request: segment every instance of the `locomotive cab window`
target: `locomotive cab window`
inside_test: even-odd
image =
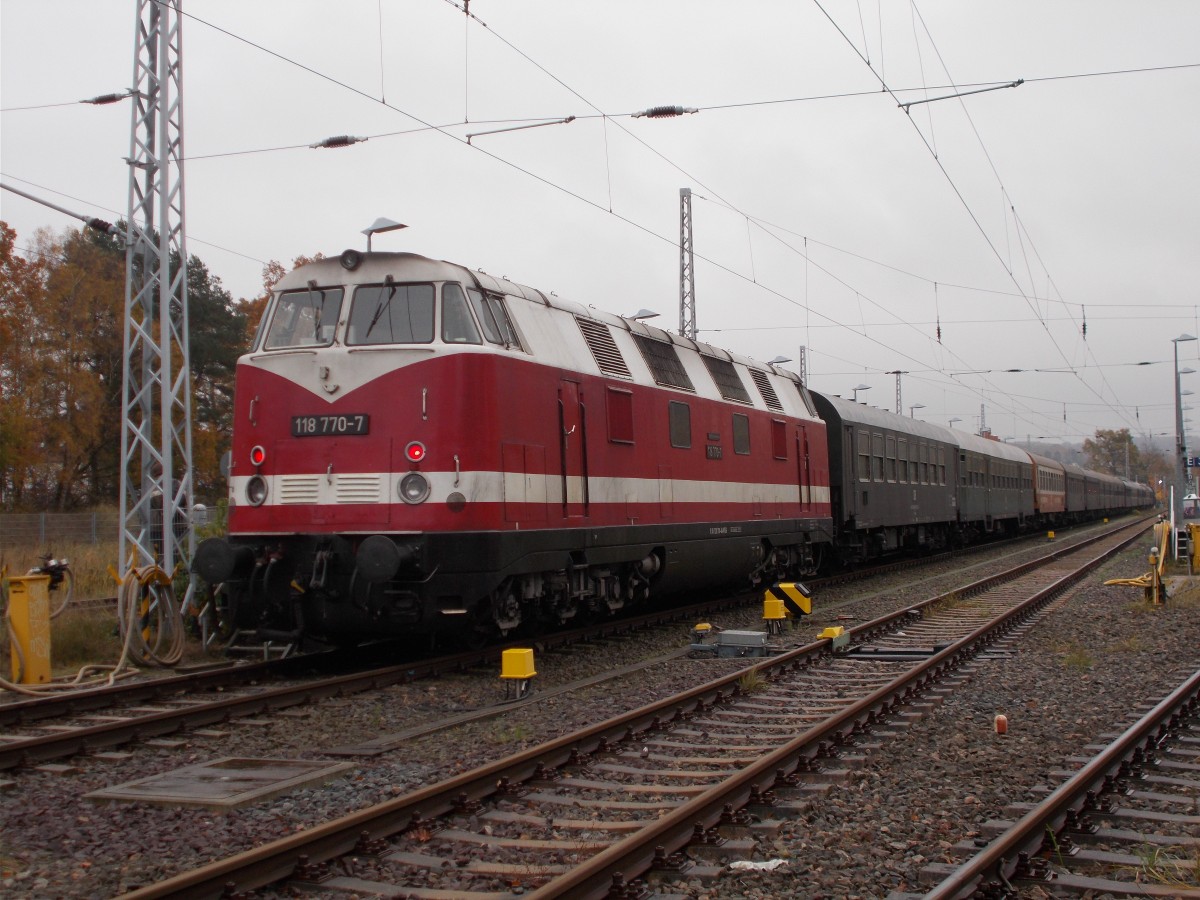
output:
[[[387,283],[380,285],[364,285],[357,288],[352,299],[347,336],[347,345],[360,345],[432,343],[434,331],[434,288],[432,284],[408,284]]]
[[[344,293],[342,288],[319,288],[314,285],[308,288],[284,292],[279,297],[275,305],[263,345],[266,350],[291,348],[328,346],[332,343],[340,311]]]
[[[442,340],[447,343],[482,344],[479,332],[472,317],[465,295],[458,284],[448,283],[442,288]]]
[[[484,335],[489,342],[519,350],[523,349],[501,297],[473,289],[466,289],[471,305],[483,327]]]

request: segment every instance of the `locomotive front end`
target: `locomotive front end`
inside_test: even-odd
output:
[[[460,470],[489,428],[480,414],[468,425],[458,410],[465,395],[480,396],[480,370],[488,365],[488,326],[476,324],[459,267],[407,254],[346,254],[339,260],[323,260],[300,268],[282,279],[263,316],[253,349],[239,361],[229,480],[229,537],[206,540],[197,549],[193,570],[215,589],[227,626],[255,629],[271,639],[390,637],[448,629],[470,592],[432,584],[443,564],[430,546],[429,535],[479,528],[488,513],[485,492],[478,483],[467,484]]]

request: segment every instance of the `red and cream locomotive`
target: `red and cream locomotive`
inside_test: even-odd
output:
[[[691,588],[798,577],[813,572],[832,537],[828,443],[812,397],[794,374],[629,319],[611,315],[461,266],[407,253],[346,253],[297,268],[277,284],[250,352],[239,360],[229,482],[229,535],[201,543],[192,568],[218,590],[231,620],[275,634],[340,639],[446,633],[464,636],[529,631],[614,611]]]

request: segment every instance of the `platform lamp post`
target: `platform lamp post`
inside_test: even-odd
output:
[[[870,385],[860,383],[852,389],[853,393],[853,402],[857,403],[857,394],[859,391],[866,390],[870,389]]]
[[[956,422],[962,421],[961,417],[951,417],[948,422],[948,426],[952,429]]]
[[[1171,510],[1173,523],[1178,523],[1181,518],[1183,493],[1187,482],[1187,459],[1183,426],[1182,396],[1180,378],[1181,374],[1178,363],[1178,343],[1198,340],[1195,336],[1184,333],[1176,338],[1171,339],[1174,347],[1175,398],[1176,420],[1176,443],[1177,459],[1175,477],[1175,495]]]
[[[915,409],[920,408],[925,408],[924,404],[917,403],[909,406],[910,412],[910,418],[915,418]]]

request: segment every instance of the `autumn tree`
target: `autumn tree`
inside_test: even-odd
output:
[[[123,406],[125,251],[117,239],[90,231],[69,230],[57,236],[44,229],[34,236],[31,261],[15,255],[16,232],[0,221],[0,509],[62,509],[118,502]],[[229,441],[234,369],[243,345],[244,324],[238,306],[200,259],[192,256],[188,265],[189,327],[193,397],[193,482],[199,500],[205,493],[214,499],[225,493],[218,462]]]
[[[1129,429],[1116,430],[1097,429],[1094,439],[1085,439],[1083,449],[1088,459],[1088,467],[1094,470],[1123,478],[1143,471],[1144,467],[1141,461],[1139,450],[1133,441]]]

